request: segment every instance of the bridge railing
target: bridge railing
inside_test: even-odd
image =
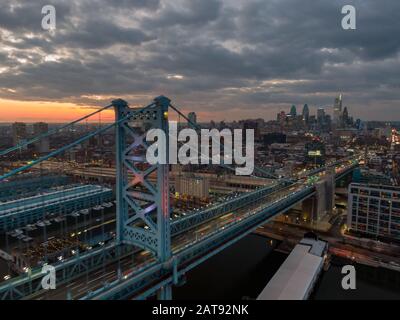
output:
[[[116,281],[110,284],[107,290],[100,289],[81,299],[121,299],[134,297],[139,299],[154,294],[154,292],[164,285],[173,283],[177,283],[178,279],[190,270],[217,253],[241,239],[275,216],[288,210],[297,203],[311,196],[315,193],[315,186],[305,186],[304,188],[288,197],[282,198],[267,204],[252,214],[243,219],[226,224],[223,228],[215,230],[204,237],[187,244],[175,253],[174,261],[167,269],[161,265],[152,266],[153,269],[147,269],[145,273],[134,275],[130,278]],[[344,173],[356,167],[358,163],[354,163],[345,168]]]

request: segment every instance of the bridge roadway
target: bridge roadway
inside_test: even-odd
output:
[[[191,212],[184,213],[179,217],[174,214],[171,218],[171,234],[176,235],[213,218],[222,215],[228,211],[237,209],[255,201],[265,195],[281,188],[282,188],[282,182],[276,182],[255,191],[234,196],[228,196],[223,198],[223,202],[216,203],[199,211],[195,210]],[[109,264],[122,258],[122,254],[127,253],[127,249],[133,247],[121,246],[116,246],[114,242],[107,245],[77,254],[73,257],[52,265],[56,268],[57,276],[57,280],[59,284],[68,283],[88,271],[93,272],[99,269],[103,263]],[[40,268],[35,268],[28,274],[24,274],[4,282],[0,286],[0,299],[19,299],[28,296],[41,289],[41,285],[40,281],[43,276],[40,271]]]
[[[114,281],[114,284],[125,278],[135,280],[152,272],[154,268],[159,271],[165,268],[160,268],[159,264],[144,259],[150,253],[136,251],[132,260],[132,252],[126,253],[123,249],[124,255],[120,251],[121,248],[112,244],[88,253],[82,254],[74,259],[69,259],[59,264],[55,265],[59,282],[59,289],[48,292],[40,292],[40,280],[42,276],[38,270],[32,273],[29,277],[23,276],[13,279],[0,287],[0,299],[21,298],[25,297],[42,299],[47,298],[55,299],[56,298],[65,299],[67,290],[79,292],[72,294],[72,297],[79,297],[87,290],[97,289],[98,285],[103,286],[105,281],[108,282],[117,277],[118,264],[120,264],[122,270],[126,270],[127,266],[135,264],[136,268],[130,272],[138,275],[132,278],[124,272],[122,279]],[[228,222],[232,223],[232,214],[230,219],[224,217],[227,221],[222,225],[221,221],[217,221],[218,230],[214,230],[217,217],[231,212],[220,210],[217,205],[217,209],[211,208],[189,216],[174,222],[171,226],[171,231],[175,228],[175,232],[184,230],[191,223],[196,225],[196,232],[194,233],[198,238],[196,242],[201,244],[205,234],[210,235],[214,232],[228,230]],[[174,236],[173,245],[173,251],[182,250],[192,246],[188,243],[189,237],[186,241],[178,240],[186,237],[182,234],[181,238]],[[336,168],[337,174],[337,178],[345,171],[356,165],[348,163],[340,162]],[[211,228],[201,224],[201,222],[214,220]],[[265,194],[265,190],[253,192],[245,197],[254,197],[254,193]],[[311,173],[315,174],[323,175],[325,169],[320,169]],[[259,198],[267,203],[272,199],[270,198]],[[242,217],[237,217],[236,222],[241,222]],[[250,208],[246,205],[246,212],[249,212]],[[225,206],[221,208],[228,208],[232,207],[231,205]],[[298,198],[296,202],[302,201],[302,198]],[[237,238],[238,239],[250,232],[250,231]],[[102,266],[99,262],[105,261]],[[156,274],[155,278],[162,275]],[[261,216],[265,223],[265,217]],[[304,194],[299,195],[304,198]],[[280,195],[276,192],[275,196]],[[289,207],[283,209],[289,209]]]
[[[314,193],[313,187],[309,186],[306,181],[301,181],[265,196],[258,202],[252,205],[215,217],[208,221],[194,227],[188,232],[173,237],[172,242],[172,248],[173,254],[183,260],[187,259],[186,255],[190,248],[200,243],[205,242],[212,236],[225,230],[228,234],[230,229],[235,229],[234,226],[242,223],[278,204],[283,204],[292,197],[301,194],[301,201]],[[134,256],[128,255],[117,262],[106,266],[95,272],[77,279],[67,284],[61,286],[54,291],[50,292],[40,292],[27,298],[40,299],[65,299],[68,292],[73,299],[81,298],[88,292],[92,292],[99,288],[103,288],[105,283],[112,283],[116,285],[133,276],[140,273],[140,271],[157,264],[148,251],[137,251]],[[292,203],[287,206],[285,205],[284,211],[286,211],[292,206],[296,204],[299,200],[294,199]],[[277,214],[273,210],[267,218],[271,218]],[[100,294],[98,298],[109,298],[109,295]],[[193,266],[193,262],[187,264],[190,270]],[[319,176],[323,176],[326,172],[322,171]],[[244,235],[252,231],[251,226],[248,231]],[[118,265],[122,273],[118,273]],[[263,218],[262,223],[267,222]]]
[[[39,293],[26,298],[31,299],[66,299],[68,290],[74,299],[79,298],[88,292],[102,287],[104,282],[110,282],[118,279],[118,266],[120,266],[122,278],[136,272],[146,265],[150,265],[154,261],[149,251],[141,250],[134,254],[133,260],[130,254],[128,254],[118,262],[118,261],[106,266],[105,270],[102,268],[93,274],[85,275],[67,284],[60,286],[56,290],[48,291],[43,290]],[[172,238],[172,250],[174,254],[186,247],[190,244],[201,240],[211,233],[235,221],[241,221],[249,211],[247,207],[223,215],[214,217],[214,218]],[[264,197],[263,202],[267,203],[281,198],[291,190],[295,191],[295,186],[289,186]]]

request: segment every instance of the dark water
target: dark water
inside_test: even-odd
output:
[[[268,239],[255,235],[250,235],[205,262],[187,274],[187,281],[184,286],[173,289],[173,299],[183,300],[186,299],[241,299],[245,297],[255,298],[262,290],[286,258],[285,254],[274,251],[273,250]]]
[[[400,273],[398,272],[381,268],[374,268],[358,264],[354,264],[356,272],[356,290],[342,290],[341,283],[343,276],[341,273],[342,266],[346,264],[351,264],[347,261],[334,259],[329,270],[323,273],[312,297],[312,299],[321,300],[335,300],[339,299],[352,300],[359,299],[368,300],[393,299],[400,300]]]
[[[250,235],[234,245],[205,262],[187,274],[187,283],[181,287],[174,288],[173,299],[183,300],[188,299],[242,299],[246,297],[256,298],[286,258],[288,256],[272,250],[268,239],[255,235]],[[330,269],[322,275],[311,298],[318,300],[343,299],[400,299],[400,273],[384,269],[368,267],[361,265],[355,265],[356,269],[357,286],[356,290],[344,291],[341,286],[342,277],[341,266],[349,263],[342,260],[334,259]]]

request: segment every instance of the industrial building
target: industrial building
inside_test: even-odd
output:
[[[0,232],[4,232],[16,228],[35,222],[49,215],[63,215],[72,211],[86,208],[112,200],[112,190],[98,185],[69,185],[71,186],[60,187],[56,189],[51,189],[37,195],[6,202],[0,203]]]
[[[53,175],[44,176],[24,175],[23,178],[20,178],[5,182],[0,183],[0,201],[10,200],[14,200],[23,197],[25,197],[30,194],[36,194],[44,190],[48,189],[52,187],[68,184],[69,179],[67,176]]]
[[[257,298],[257,300],[305,300],[309,297],[320,274],[323,269],[328,247],[328,243],[324,241],[313,238],[305,237],[293,250],[273,277]]]
[[[348,198],[348,211],[347,224],[350,231],[370,236],[394,239],[400,240],[400,187],[383,185],[351,183],[349,187]]]

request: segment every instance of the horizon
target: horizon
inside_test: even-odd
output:
[[[398,89],[400,62],[400,44],[396,41],[400,28],[396,14],[400,9],[399,1],[387,0],[391,6],[382,6],[371,0],[357,3],[357,28],[345,31],[341,26],[343,0],[319,2],[308,0],[300,7],[292,0],[273,1],[179,0],[178,4],[162,0],[140,1],[121,1],[112,5],[103,0],[89,2],[54,0],[57,18],[54,28],[48,30],[43,27],[41,9],[45,2],[41,0],[34,3],[14,0],[4,5],[0,27],[2,45],[0,49],[0,122],[30,121],[67,122],[95,105],[105,105],[114,97],[121,97],[134,106],[143,106],[160,94],[166,95],[185,112],[194,111],[202,121],[231,121],[246,118],[274,119],[279,111],[307,103],[312,108],[332,106],[337,95],[342,94],[352,116],[367,121],[373,120],[386,121],[390,118],[400,119],[400,94]]]

